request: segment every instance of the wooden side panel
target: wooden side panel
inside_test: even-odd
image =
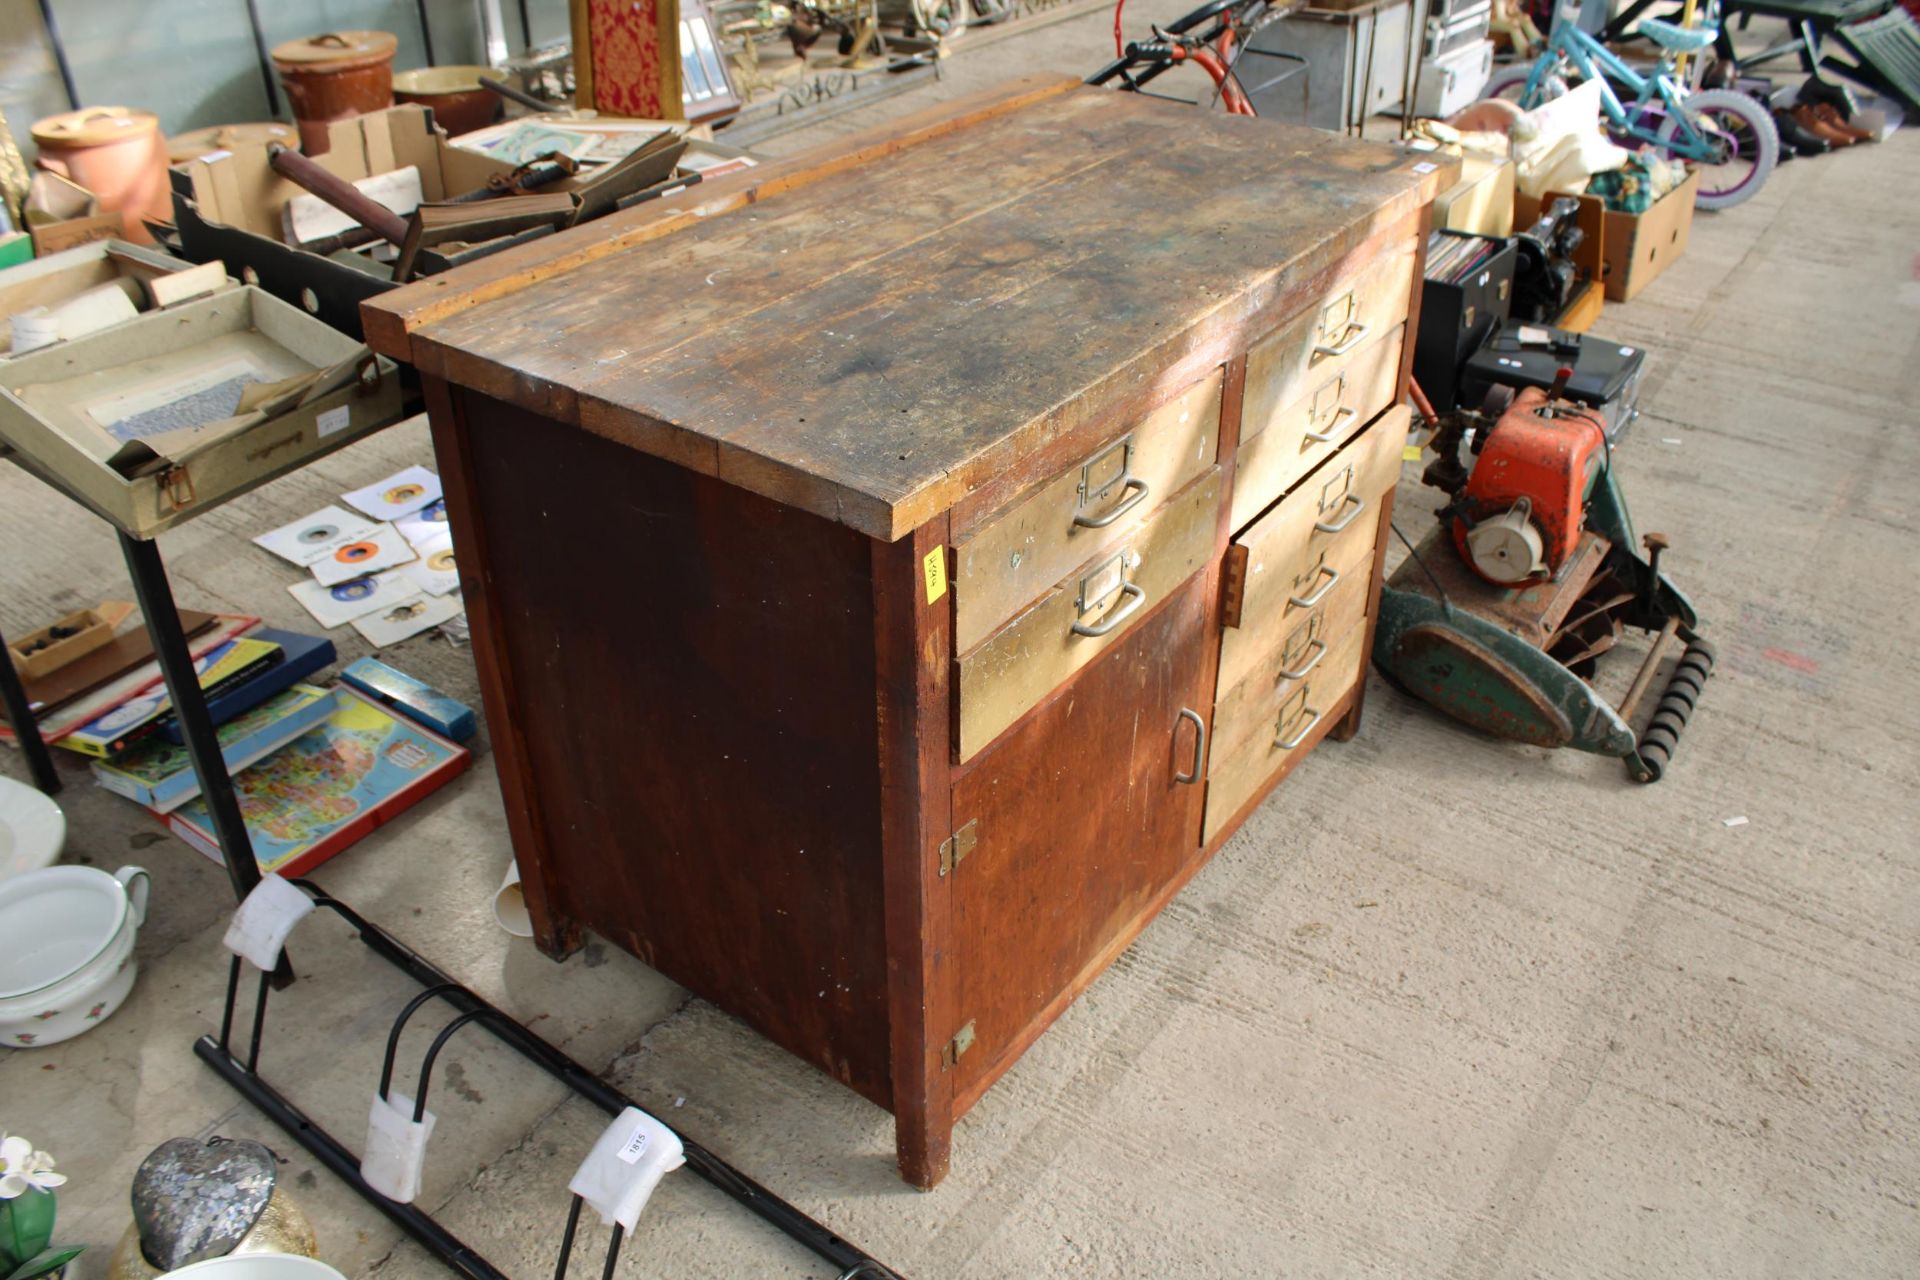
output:
[[[1080,675],[1065,693],[1037,712],[971,767],[953,790],[955,824],[978,823],[976,845],[952,875],[956,994],[953,1016],[974,1029],[974,1043],[953,1068],[958,1107],[963,1112],[1145,924],[1192,862],[1199,845],[1201,786],[1177,782],[1175,775],[1196,767],[1196,727],[1181,711],[1207,715],[1216,582],[1211,571],[1198,576]]]
[[[895,543],[871,543],[878,679],[876,713],[880,752],[886,941],[891,1029],[891,1074],[899,1168],[907,1182],[928,1189],[948,1171],[953,1111],[952,1081],[941,1052],[957,1030],[951,1011],[951,880],[940,872],[940,847],[951,833],[949,766],[952,660],[953,596],[931,567],[945,571],[949,521],[944,516]]]
[[[482,525],[487,608],[475,619],[512,695],[488,700],[497,738],[510,735],[539,801],[531,841],[515,840],[524,874],[547,887],[549,928],[572,921],[604,936],[883,1106],[891,1104],[888,994],[872,577],[868,541],[852,531],[470,392],[459,393],[467,492],[460,503]]]

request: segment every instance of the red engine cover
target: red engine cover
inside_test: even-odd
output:
[[[1472,565],[1465,540],[1470,525],[1512,509],[1522,498],[1529,500],[1532,520],[1543,536],[1543,554],[1550,571],[1557,572],[1575,550],[1584,528],[1586,503],[1598,471],[1605,439],[1600,415],[1568,401],[1550,401],[1547,391],[1537,388],[1523,388],[1487,435],[1464,491],[1467,519],[1454,519],[1454,538],[1465,562]]]

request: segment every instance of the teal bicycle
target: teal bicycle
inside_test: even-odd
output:
[[[1752,198],[1775,168],[1780,148],[1777,130],[1766,107],[1748,95],[1730,90],[1690,91],[1673,73],[1677,54],[1706,50],[1718,36],[1715,27],[1689,29],[1657,19],[1642,20],[1637,30],[1662,50],[1657,68],[1647,75],[1633,69],[1577,24],[1577,2],[1557,16],[1546,47],[1535,63],[1511,67],[1491,79],[1483,96],[1504,98],[1530,109],[1567,91],[1570,85],[1597,79],[1610,134],[1621,144],[1651,143],[1667,154],[1695,165],[1701,174],[1695,205],[1708,209],[1724,209]]]

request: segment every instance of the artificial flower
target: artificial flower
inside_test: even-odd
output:
[[[23,1194],[30,1188],[48,1192],[68,1181],[65,1175],[54,1172],[54,1160],[47,1152],[35,1150],[30,1142],[20,1136],[0,1136],[0,1199],[13,1199]]]

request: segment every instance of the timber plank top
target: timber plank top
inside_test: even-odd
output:
[[[1451,175],[1453,163],[1310,129],[1230,116],[1049,77],[1025,80],[819,152],[741,172],[369,299],[363,308],[369,344],[432,375],[609,437],[891,542],[983,486],[1001,484],[1053,443],[1165,398],[1306,301],[1299,290],[1372,234],[1415,213]]]

